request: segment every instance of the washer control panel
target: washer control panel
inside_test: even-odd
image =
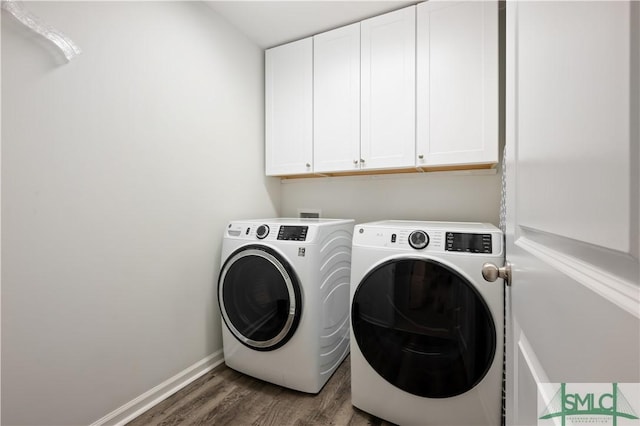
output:
[[[259,239],[264,239],[269,233],[269,226],[265,224],[263,224],[258,227],[256,231],[256,237]]]
[[[483,253],[492,254],[492,235],[490,234],[464,233],[454,232],[446,232],[446,241],[445,250],[448,251],[474,253]]]
[[[277,240],[298,241],[305,241],[307,236],[308,226],[290,226],[282,225],[279,229]]]
[[[296,242],[313,243],[318,233],[318,227],[312,225],[282,224],[275,222],[260,222],[256,221],[248,222],[232,222],[228,224],[226,232],[227,238],[267,242],[284,241]]]

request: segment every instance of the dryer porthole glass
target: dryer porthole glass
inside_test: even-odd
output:
[[[438,262],[427,259],[410,259],[404,258],[386,262],[371,270],[360,283],[354,296],[352,307],[352,327],[356,342],[365,359],[376,372],[391,384],[414,395],[431,398],[446,398],[461,394],[471,389],[483,379],[493,363],[496,349],[496,331],[492,316],[484,300],[471,283],[454,270]]]
[[[301,299],[300,286],[295,274],[289,264],[273,250],[267,247],[251,245],[244,248],[231,255],[221,270],[218,287],[218,297],[221,313],[226,326],[238,340],[247,346],[257,350],[273,350],[285,344],[293,335],[297,327],[301,313]]]

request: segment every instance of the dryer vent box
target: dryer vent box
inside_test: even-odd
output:
[[[299,218],[320,218],[321,214],[321,210],[317,209],[298,209]]]

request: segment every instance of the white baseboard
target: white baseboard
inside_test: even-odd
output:
[[[210,371],[217,366],[223,363],[223,350],[221,349],[194,364],[129,402],[91,424],[91,426],[100,426],[107,425],[120,426],[125,424],[164,400],[170,396]]]

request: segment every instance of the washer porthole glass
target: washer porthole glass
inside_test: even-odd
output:
[[[298,325],[302,309],[300,284],[290,265],[271,248],[251,244],[237,251],[229,257],[221,271],[218,284],[218,297],[221,314],[227,328],[243,344],[251,348],[263,351],[276,349],[286,343],[293,335]]]

